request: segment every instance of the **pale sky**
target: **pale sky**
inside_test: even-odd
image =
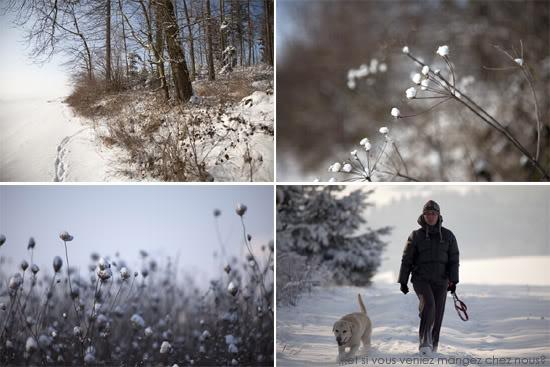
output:
[[[67,96],[71,90],[68,77],[67,67],[60,66],[64,60],[60,55],[54,55],[50,61],[43,65],[36,64],[28,57],[29,51],[24,40],[25,32],[22,28],[15,27],[12,22],[13,14],[2,15],[0,11],[0,56],[0,100],[7,100],[42,97],[53,98]]]
[[[8,240],[0,249],[0,257],[8,258],[12,262],[2,266],[1,272],[13,272],[24,258],[30,263],[30,254],[27,248],[29,237],[33,236],[36,241],[34,260],[41,269],[47,269],[51,275],[52,259],[57,255],[65,259],[63,242],[59,238],[59,233],[65,229],[75,237],[68,245],[70,266],[79,266],[82,275],[86,275],[91,252],[113,258],[117,251],[132,271],[141,269],[139,250],[146,250],[160,263],[171,257],[173,262],[179,253],[179,270],[191,275],[200,283],[207,283],[210,279],[221,274],[219,263],[213,257],[214,251],[221,252],[216,233],[213,210],[217,208],[223,212],[219,219],[222,237],[228,254],[242,258],[245,250],[240,219],[235,212],[237,203],[244,203],[249,208],[244,217],[248,232],[252,237],[253,252],[261,254],[261,245],[267,245],[273,238],[273,188],[269,186],[248,186],[226,185],[222,186],[156,185],[139,186],[111,185],[87,186],[73,185],[51,186],[0,186],[0,233],[4,233]]]
[[[443,218],[443,226],[453,231],[457,239],[462,260],[492,259],[525,256],[550,255],[550,186],[532,185],[478,185],[474,186],[468,185],[378,185],[374,194],[368,199],[377,205],[368,209],[364,214],[370,227],[377,228],[390,225],[394,227],[392,234],[385,238],[389,243],[383,256],[384,260],[380,270],[398,273],[403,249],[410,232],[418,228],[417,219],[425,202],[431,199],[440,204]],[[358,186],[350,186],[348,190],[358,189]]]

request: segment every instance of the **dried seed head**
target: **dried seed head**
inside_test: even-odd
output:
[[[144,330],[145,336],[149,337],[153,335],[153,331],[151,327],[148,327]]]
[[[443,57],[448,56],[449,54],[449,47],[446,45],[442,45],[444,46],[439,46],[436,52],[439,55]]]
[[[170,352],[172,348],[171,344],[167,341],[163,341],[160,348],[160,352],[161,354],[165,354]]]
[[[215,217],[217,217],[221,215],[221,210],[217,209],[215,209],[213,213]]]
[[[23,271],[27,271],[25,270],[27,269],[29,265],[27,261],[25,260],[22,261],[20,266]]]
[[[31,267],[31,269],[32,273],[36,275],[39,271],[39,267],[35,264],[34,263]]]
[[[135,329],[139,329],[144,327],[145,326],[145,322],[143,318],[139,315],[137,314],[133,314],[130,320],[130,321],[132,325]]]
[[[36,341],[33,337],[28,337],[26,341],[25,348],[25,349],[27,353],[31,353],[36,350],[38,349],[38,345]]]
[[[130,273],[126,267],[122,267],[120,271],[121,278],[124,280],[126,280],[130,277]]]
[[[23,282],[23,278],[22,278],[21,274],[17,273],[9,279],[9,287],[10,289],[15,291],[19,289]]]
[[[58,256],[55,256],[53,262],[53,264],[54,272],[58,273],[61,268],[63,263],[62,259]]]
[[[61,240],[66,241],[64,242],[69,242],[73,240],[73,236],[72,236],[66,231],[62,231],[59,236]]]
[[[6,236],[4,234],[0,234],[0,248],[6,241]]]
[[[226,266],[225,264],[224,271],[228,274],[229,274],[231,270],[231,267],[228,263]]]
[[[238,287],[235,283],[231,282],[230,282],[227,289],[229,293],[233,296],[235,296],[238,292]]]
[[[238,204],[236,208],[236,211],[237,215],[241,216],[241,217],[245,214],[247,210],[247,206],[243,204]]]
[[[30,237],[29,242],[28,240],[28,245],[27,249],[29,250],[30,249],[34,249],[35,245],[36,245],[35,241],[33,237]]]
[[[400,110],[394,107],[391,111],[391,115],[396,118],[399,118],[400,116]]]

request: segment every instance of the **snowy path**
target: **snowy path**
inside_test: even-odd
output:
[[[38,181],[42,182],[61,181],[107,181],[115,179],[111,167],[113,152],[101,148],[96,140],[96,136],[92,128],[83,124],[80,118],[74,116],[70,108],[59,99],[51,100],[38,99],[20,101],[0,102],[0,181]]]
[[[296,307],[278,307],[277,312],[277,366],[336,366],[337,349],[331,329],[334,322],[343,315],[360,310],[355,297],[361,292],[373,325],[372,348],[367,354],[360,352],[355,365],[423,365],[431,362],[419,362],[417,351],[418,301],[413,291],[405,296],[399,290],[397,284],[380,284],[369,288],[345,287],[318,288],[311,294],[303,296]],[[468,306],[471,321],[463,322],[457,316],[450,294],[447,299],[445,316],[441,333],[439,353],[435,354],[433,362],[437,364],[439,358],[447,358],[446,363],[439,360],[439,364],[460,365],[494,365],[492,358],[513,358],[501,361],[502,365],[550,365],[550,287],[461,285],[457,288],[459,296]],[[513,357],[532,358],[546,356],[543,364],[514,364]],[[472,358],[465,363],[451,358]],[[400,358],[417,358],[408,361]]]

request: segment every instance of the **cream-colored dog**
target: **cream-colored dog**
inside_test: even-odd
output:
[[[333,330],[338,346],[338,361],[349,358],[353,358],[360,346],[362,340],[364,348],[369,348],[370,346],[372,330],[372,324],[369,318],[365,307],[362,301],[360,294],[358,294],[358,300],[361,310],[361,312],[352,313],[344,316],[334,323]],[[350,348],[349,353],[346,353],[346,348]]]

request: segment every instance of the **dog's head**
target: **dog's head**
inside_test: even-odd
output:
[[[339,320],[334,323],[333,330],[334,335],[335,335],[338,346],[343,346],[349,342],[353,334],[353,325],[351,322],[343,320]]]

